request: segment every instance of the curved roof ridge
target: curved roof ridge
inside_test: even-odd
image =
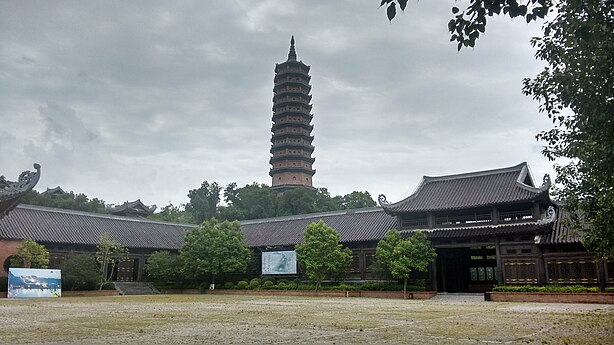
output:
[[[332,211],[304,214],[284,216],[247,220],[243,220],[239,222],[243,225],[276,222],[282,221],[295,220],[308,219],[313,218],[333,216],[340,215],[358,213],[367,213],[372,212],[383,211],[382,207],[376,206],[374,207],[361,208],[353,209],[348,209]]]
[[[475,177],[491,175],[512,172],[519,170],[521,171],[523,168],[527,166],[527,162],[523,162],[515,166],[474,172],[455,174],[450,175],[432,176],[423,175],[422,179],[414,191],[407,197],[399,201],[392,203],[387,203],[384,196],[384,203],[380,202],[384,209],[391,206],[403,203],[416,197],[422,188],[426,183],[433,182],[451,180],[463,178]],[[385,203],[386,207],[383,207]]]
[[[423,179],[429,182],[441,181],[446,180],[466,178],[485,176],[489,175],[500,174],[519,171],[520,172],[528,166],[527,162],[523,162],[514,166],[487,170],[455,174],[448,175],[434,176],[423,176]]]

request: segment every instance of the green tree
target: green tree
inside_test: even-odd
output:
[[[375,202],[368,191],[361,192],[357,191],[353,191],[352,193],[343,196],[343,208],[346,209],[363,208],[376,206]]]
[[[159,212],[154,213],[148,216],[148,219],[170,222],[187,224],[194,223],[194,221],[189,213],[185,209],[185,205],[175,206],[170,202],[168,205],[161,208]]]
[[[183,265],[179,256],[175,254],[172,254],[168,251],[156,251],[148,257],[145,267],[148,277],[158,283],[168,284],[172,285],[182,279],[182,273],[181,268]]]
[[[237,188],[237,183],[230,183],[224,190],[225,200],[228,206],[218,208],[222,219],[232,220],[236,219],[238,220],[267,218],[277,216],[278,202],[278,193],[265,184],[259,184],[254,182],[241,188]]]
[[[328,276],[336,277],[343,273],[352,261],[352,251],[348,248],[344,248],[339,242],[339,235],[337,231],[320,220],[319,222],[308,224],[304,231],[304,242],[295,246],[298,261],[305,267],[306,275],[316,283],[316,290],[320,289],[322,281]]]
[[[330,193],[327,188],[318,188],[315,192],[315,204],[316,212],[323,212],[334,211],[343,209],[343,198],[339,196],[331,197]]]
[[[119,263],[128,259],[129,250],[121,245],[119,242],[110,238],[110,234],[106,233],[100,236],[99,242],[96,247],[97,248],[95,256],[96,260],[100,265],[99,288],[101,290],[103,289],[104,285],[112,280],[115,269]]]
[[[553,6],[553,0],[528,0],[524,1],[512,0],[470,0],[468,6],[463,10],[455,6],[452,7],[452,12],[455,16],[448,22],[448,29],[451,34],[450,41],[456,41],[458,51],[463,47],[474,47],[476,41],[486,30],[487,18],[502,14],[511,18],[522,17],[529,23],[538,19],[543,19],[550,11]],[[397,13],[397,7],[404,11],[409,0],[381,0],[380,7],[386,5],[386,15],[391,22]],[[581,3],[581,1],[573,0],[568,0],[568,2],[574,2]]]
[[[534,78],[524,80],[523,92],[540,102],[540,111],[545,113],[553,122],[555,128],[538,134],[536,138],[546,143],[543,154],[551,160],[561,159],[569,164],[556,164],[557,177],[556,182],[562,185],[557,196],[566,202],[571,218],[571,226],[587,235],[584,242],[588,249],[595,252],[600,259],[614,259],[614,174],[614,122],[611,117],[614,112],[614,7],[611,0],[528,0],[520,3],[516,0],[470,0],[468,7],[463,11],[456,7],[451,8],[455,16],[448,25],[452,41],[458,42],[458,49],[464,46],[474,46],[475,42],[485,30],[488,17],[502,14],[511,18],[522,17],[528,22],[548,16],[554,16],[543,25],[543,36],[532,40],[532,45],[537,47],[536,57],[547,63],[545,69]],[[397,5],[404,11],[407,0],[381,0],[381,6],[386,5],[388,18],[392,20],[396,14]]]
[[[573,227],[586,233],[585,246],[602,259],[614,259],[614,169],[614,5],[612,1],[586,0],[582,1],[562,1],[557,4],[557,16],[545,25],[543,37],[533,39],[532,44],[537,47],[537,57],[547,63],[546,68],[534,79],[525,79],[523,92],[540,102],[540,111],[545,112],[554,124],[554,128],[536,136],[547,144],[543,152],[550,160],[561,159],[570,163],[555,166],[557,180],[562,186],[557,196],[564,201],[570,214]]]
[[[428,266],[436,257],[436,251],[423,233],[417,230],[409,239],[402,239],[397,230],[389,230],[385,238],[380,241],[376,249],[376,259],[380,265],[387,267],[393,277],[404,281],[404,297],[406,296],[407,282],[413,271],[424,272],[428,270]]]
[[[92,290],[96,288],[99,280],[100,274],[94,255],[83,253],[70,252],[61,263],[60,268],[62,272],[62,286],[64,290]]]
[[[49,254],[44,246],[30,239],[24,239],[16,250],[11,259],[11,267],[36,268],[47,268],[49,261]]]
[[[389,229],[384,238],[378,242],[376,249],[376,258],[375,262],[377,270],[380,275],[384,277],[391,275],[390,265],[394,258],[393,254],[394,250],[402,239],[398,231],[394,229]]]
[[[188,194],[190,201],[185,207],[186,211],[191,215],[195,222],[199,224],[216,216],[217,211],[217,207],[220,201],[220,197],[221,187],[216,182],[210,183],[207,181],[203,181],[200,187],[189,191]]]
[[[225,221],[220,223],[215,219],[210,220],[203,222],[201,226],[187,232],[182,246],[180,250],[180,257],[184,265],[184,271],[186,276],[195,280],[204,280],[210,278],[212,283],[215,283],[216,276],[225,273],[234,273],[245,272],[251,260],[251,253],[244,240],[239,221]]]
[[[316,191],[303,187],[297,187],[283,192],[280,197],[279,210],[278,215],[291,215],[313,213],[318,211],[316,204]]]
[[[53,195],[42,193],[32,190],[25,195],[21,203],[41,206],[58,208],[76,210],[88,212],[103,213],[108,213],[105,203],[103,200],[96,198],[90,199],[83,193],[76,194],[72,191],[68,193],[60,195]]]

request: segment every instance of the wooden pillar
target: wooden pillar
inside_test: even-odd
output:
[[[547,284],[546,269],[545,260],[544,260],[542,248],[538,245],[534,245],[533,247],[536,248],[537,256],[537,273],[538,275],[537,280],[537,284],[539,285],[543,285]]]
[[[498,224],[499,220],[499,214],[498,210],[494,205],[492,208],[491,214],[492,220],[492,224]]]
[[[505,281],[503,265],[501,256],[500,239],[501,238],[497,237],[495,242],[496,256],[498,275],[498,280],[497,284],[499,285],[503,285]]]
[[[540,208],[539,203],[535,202],[533,202],[532,212],[533,216],[533,220],[539,220],[541,216],[541,212]]]
[[[433,260],[430,265],[430,270],[429,268],[430,274],[432,287],[433,291],[438,291],[437,280],[437,269],[436,260]]]

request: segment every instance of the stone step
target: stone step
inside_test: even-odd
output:
[[[123,295],[151,295],[160,294],[160,292],[154,287],[152,283],[148,282],[115,282],[115,286],[118,291]]]

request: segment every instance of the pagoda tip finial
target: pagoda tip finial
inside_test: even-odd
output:
[[[290,50],[288,56],[288,61],[296,61],[297,59],[296,53],[294,45],[295,43],[294,37],[292,34],[290,45]]]

